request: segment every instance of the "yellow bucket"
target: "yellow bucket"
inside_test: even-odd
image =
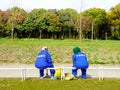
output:
[[[62,68],[57,68],[55,72],[54,77],[56,79],[60,79],[61,77]]]

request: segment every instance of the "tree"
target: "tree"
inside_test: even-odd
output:
[[[48,32],[51,32],[53,36],[51,37],[53,38],[57,38],[57,32],[58,34],[61,30],[60,26],[61,28],[61,24],[59,18],[56,14],[57,13],[50,10],[49,9],[47,13],[46,14],[46,18],[45,16],[46,22],[46,24]]]
[[[35,17],[33,21],[34,23],[34,28],[35,26],[34,31],[36,34],[34,35],[39,36],[40,40],[41,39],[43,30],[47,29],[46,28],[45,22],[44,19],[44,14],[48,11],[46,10],[42,8],[43,9],[34,9],[31,13],[35,14]],[[39,33],[39,35],[35,35],[38,33]]]
[[[58,11],[58,15],[60,19],[61,24],[62,22],[62,25],[61,30],[62,28],[61,35],[62,40],[65,36],[66,38],[69,37],[69,39],[71,35],[71,31],[74,31],[76,26],[77,17],[75,16],[77,16],[77,12],[74,10],[69,8],[67,9],[64,10],[64,9]],[[69,32],[69,33],[68,34],[68,32]]]
[[[83,17],[84,16],[88,16],[87,17],[91,18],[92,22],[91,23],[91,30],[92,28],[91,35],[91,39],[96,38],[98,38],[100,34],[100,36],[103,35],[98,33],[98,32],[102,32],[102,30],[100,30],[100,27],[101,26],[106,23],[106,11],[103,9],[95,8],[91,8],[93,9],[89,9],[87,10],[82,12]],[[101,29],[105,28],[103,27],[101,28]],[[93,36],[94,34],[94,38]]]
[[[0,9],[0,37],[2,37],[4,32],[3,29],[4,26],[3,21],[4,20],[3,15],[3,13]]]
[[[3,18],[2,23],[4,24],[3,28],[5,37],[6,36],[10,36],[11,34],[11,25],[12,17],[12,13],[8,10],[6,11],[4,11],[3,14]]]
[[[37,12],[37,10],[32,10],[31,12],[26,15],[25,20],[24,19],[23,26],[24,26],[24,29],[23,32],[25,33],[25,35],[27,35],[28,38],[30,38],[32,34],[32,32],[34,32],[34,30],[36,29],[36,23],[35,23],[37,18],[38,18],[39,13],[36,13]],[[26,36],[25,37],[26,37]]]
[[[21,29],[22,31],[23,27],[22,25],[25,18],[26,12],[24,10],[17,7],[13,7],[13,8],[7,10],[6,13],[6,17],[9,18],[7,22],[7,28],[6,29],[10,31],[11,31],[11,37],[14,38],[14,34],[15,34],[17,38],[17,35],[21,35],[19,34],[21,33],[18,34],[18,31],[19,33]]]
[[[92,19],[91,18],[86,16],[82,16],[82,27],[81,25],[82,30],[82,34],[83,38],[91,38],[91,33],[90,35],[91,31],[91,25]]]
[[[120,4],[116,5],[116,6],[111,8],[110,11],[109,13],[108,11],[107,18],[109,21],[109,23],[111,26],[112,38],[115,39],[120,39]]]

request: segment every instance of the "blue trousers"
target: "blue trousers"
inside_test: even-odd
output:
[[[39,71],[40,77],[43,77],[44,75],[44,69],[40,69]],[[54,76],[55,70],[54,69],[50,69],[50,75],[53,76]],[[46,68],[55,68],[53,67],[55,66],[51,65]]]
[[[86,76],[86,68],[82,69],[80,69],[82,74],[81,77],[82,78],[84,78],[85,80]],[[78,76],[77,75],[78,68],[74,69],[72,69],[72,73],[74,76]]]

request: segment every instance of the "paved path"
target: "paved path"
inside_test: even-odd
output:
[[[101,75],[101,69],[103,72],[103,77],[106,78],[120,78],[120,65],[90,65],[87,71],[87,77],[92,78],[99,78],[100,73]],[[0,64],[0,78],[6,78],[10,77],[12,78],[21,77],[23,76],[22,69],[22,68],[35,68],[34,65],[34,64],[27,65],[23,64]],[[38,69],[30,69],[28,70],[26,69],[26,77],[39,77],[39,73]],[[54,64],[55,67],[70,67],[73,65],[71,64]],[[65,69],[65,73],[71,73],[71,69]],[[79,75],[81,75],[81,71],[79,69],[78,74]],[[16,69],[11,70],[11,68],[18,68]],[[9,70],[7,70],[4,68],[8,68]],[[2,70],[3,68],[6,70]]]

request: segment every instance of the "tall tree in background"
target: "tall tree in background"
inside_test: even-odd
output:
[[[82,37],[85,38],[90,39],[91,37],[91,27],[92,19],[91,18],[86,16],[82,16],[82,23],[81,21],[82,25],[81,27],[82,29]]]
[[[87,10],[82,12],[83,17],[84,16],[88,16],[87,17],[91,18],[92,22],[91,23],[91,39],[95,38],[96,39],[100,37],[98,36],[99,34],[100,31],[101,33],[101,31],[104,27],[103,26],[100,30],[100,25],[101,27],[104,23],[105,25],[106,19],[106,11],[103,9],[95,8],[91,8],[93,9],[89,9]],[[103,33],[100,34],[101,36]]]
[[[96,8],[92,8],[84,11],[80,13],[77,13],[77,11],[73,9],[68,8],[59,10],[53,9],[46,10],[42,8],[43,9],[35,9],[30,12],[26,12],[26,11],[20,8],[16,7],[14,7],[5,11],[0,11],[0,37],[25,38],[51,38],[67,39],[76,38],[78,39],[80,34],[79,31],[80,31],[78,26],[82,25],[81,26],[82,38],[95,39],[120,39],[120,4],[119,4],[114,7],[113,6],[107,14],[104,9]],[[80,16],[82,15],[82,17],[80,20]],[[79,23],[81,22],[82,24]]]
[[[77,17],[76,19],[77,13],[75,10],[71,9],[67,8],[69,9],[62,10],[64,9],[58,11],[58,15],[60,19],[60,21],[62,24],[61,29],[62,29],[61,33],[61,37],[62,39],[65,38],[69,37],[69,39],[71,35],[71,31],[74,31],[75,29],[76,21]],[[68,34],[68,32],[69,32],[69,33]]]
[[[4,25],[3,20],[4,20],[3,13],[0,9],[0,37],[5,36],[3,35],[4,31],[3,29]]]
[[[110,11],[109,13],[108,11],[107,17],[111,26],[112,38],[115,39],[120,39],[120,4],[116,5],[116,6],[111,8]]]
[[[11,35],[12,23],[12,13],[8,10],[6,11],[4,11],[3,14],[3,21],[4,27],[3,25],[4,34],[6,37]]]
[[[37,36],[35,37],[39,37],[41,40],[42,36],[43,29],[44,31],[46,28],[45,19],[44,21],[45,13],[48,11],[42,8],[40,9],[34,9],[31,13],[35,14],[35,18],[34,18],[33,22],[30,23],[33,23],[35,28],[34,28],[33,32],[35,36],[33,37]]]
[[[56,11],[52,10],[48,10],[48,12],[46,14],[46,19],[45,17],[46,21],[47,31],[52,34],[52,38],[56,38],[55,39],[57,38],[57,34],[58,32],[58,35],[61,30],[61,24],[59,18],[56,13],[58,13]],[[59,37],[58,36],[58,38],[59,38]]]
[[[24,37],[30,38],[32,35],[33,32],[34,34],[34,30],[36,29],[35,23],[33,22],[35,22],[37,17],[39,16],[35,14],[37,14],[36,11],[33,10],[27,14],[23,23],[23,27],[24,27],[23,31],[24,33]]]
[[[6,26],[6,30],[7,30],[11,32],[11,37],[13,38],[18,36],[19,35],[21,34],[19,33],[21,29],[22,30],[23,29],[22,25],[25,18],[26,13],[23,9],[16,7],[12,7],[14,8],[8,9],[5,13],[5,17],[8,18],[6,24],[7,28]]]

